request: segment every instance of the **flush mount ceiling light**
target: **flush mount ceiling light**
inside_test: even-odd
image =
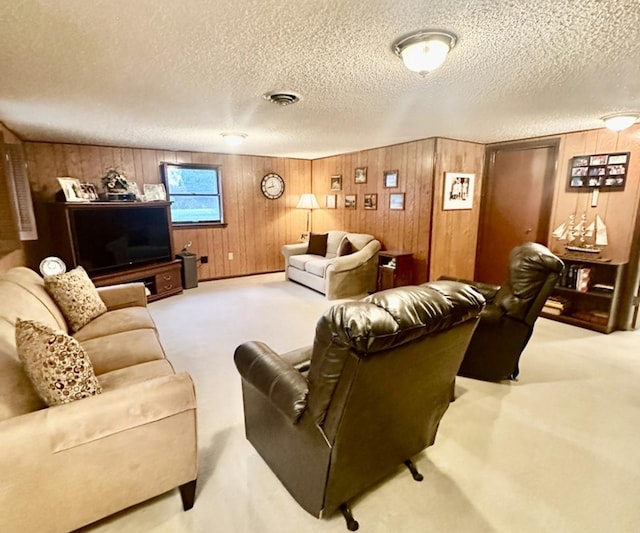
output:
[[[626,113],[619,113],[607,115],[602,117],[603,122],[607,128],[613,131],[620,131],[625,129],[629,127],[635,123],[638,119],[640,115],[637,113],[628,112]]]
[[[295,103],[300,101],[300,96],[292,92],[288,92],[277,91],[263,94],[263,98],[267,100],[272,103],[282,106],[287,106]]]
[[[425,74],[434,70],[441,66],[446,59],[449,52],[455,45],[457,41],[456,36],[450,33],[441,31],[419,31],[408,35],[400,39],[393,44],[393,50],[403,61],[405,65],[408,69],[421,74]]]
[[[230,132],[224,132],[226,133],[221,133],[221,135],[228,146],[237,146],[241,144],[246,138],[247,134],[242,133]]]

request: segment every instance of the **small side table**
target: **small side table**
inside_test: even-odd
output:
[[[379,291],[391,288],[408,285],[412,284],[413,272],[413,254],[400,251],[392,251],[380,251],[378,254],[378,267],[377,290]]]

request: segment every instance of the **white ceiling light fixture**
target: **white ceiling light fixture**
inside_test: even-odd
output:
[[[629,112],[625,113],[619,113],[607,115],[602,117],[603,122],[607,128],[613,131],[621,131],[629,127],[635,123],[640,116],[638,113]]]
[[[227,145],[232,147],[239,146],[246,139],[247,135],[243,133],[230,132],[220,133]]]
[[[456,36],[448,32],[440,31],[421,30],[410,34],[400,39],[393,44],[393,50],[403,61],[406,67],[410,70],[419,73],[423,75],[436,69],[444,63],[450,50],[454,47],[457,41]]]

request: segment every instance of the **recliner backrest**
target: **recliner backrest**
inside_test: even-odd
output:
[[[528,242],[513,249],[509,255],[509,277],[498,292],[493,304],[501,306],[509,317],[525,322],[528,326],[532,326],[540,312],[547,297],[555,285],[564,267],[563,262],[546,247],[538,243]]]
[[[398,288],[373,294],[360,301],[342,303],[332,307],[322,316],[317,325],[309,374],[309,393],[308,408],[316,424],[322,426],[344,368],[349,358],[361,358],[384,356],[393,356],[393,349],[448,329],[477,317],[484,306],[484,298],[470,286],[450,281],[436,281],[417,286]]]

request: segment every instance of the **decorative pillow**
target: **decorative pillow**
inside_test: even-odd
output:
[[[36,321],[18,319],[16,323],[15,335],[18,355],[36,391],[47,405],[58,405],[102,393],[102,388],[96,377],[90,360],[85,351],[77,340],[63,332]]]
[[[327,247],[327,242],[328,234],[315,234],[311,233],[310,236],[307,250],[307,254],[319,255],[324,257],[326,255]]]
[[[350,240],[345,236],[342,240],[339,246],[337,254],[338,257],[349,255],[353,253],[355,251],[352,244]]]
[[[79,266],[64,274],[44,276],[45,289],[51,294],[65,317],[72,331],[76,332],[89,322],[107,311],[106,306],[100,297],[96,288],[83,267]]]

